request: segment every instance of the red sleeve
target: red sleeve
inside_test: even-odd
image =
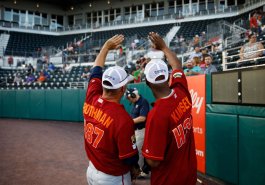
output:
[[[86,95],[86,101],[91,97],[92,97],[99,94],[101,95],[103,91],[101,81],[102,80],[98,78],[94,78],[90,80],[87,90]]]
[[[146,123],[145,136],[144,142],[142,150],[143,156],[148,159],[154,160],[158,160],[160,161],[164,159],[164,156],[166,149],[168,141],[168,124],[167,118],[163,117],[161,117],[161,112],[160,114],[156,113],[159,111],[151,111],[151,113],[148,118]]]
[[[124,122],[120,124],[121,126],[118,133],[117,138],[118,148],[119,154],[119,158],[122,159],[128,158],[134,155],[138,152],[135,141],[134,126],[134,124],[132,120],[129,116],[123,116],[127,118],[120,121]]]
[[[175,70],[173,71],[172,72],[170,78],[170,88],[172,89],[176,87],[178,85],[182,85],[186,90],[188,87],[186,77],[183,72],[182,70]]]

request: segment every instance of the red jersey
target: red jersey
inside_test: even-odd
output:
[[[258,25],[256,17],[252,16],[250,19],[250,28],[257,28],[258,26]]]
[[[90,80],[90,81],[86,95],[86,99],[83,107],[84,123],[84,131],[85,147],[87,155],[89,159],[98,170],[110,175],[119,176],[128,172],[131,166],[124,164],[122,160],[126,158],[131,157],[139,152],[138,151],[135,144],[134,131],[134,124],[128,113],[124,109],[123,105],[112,102],[106,100],[101,97],[102,93],[102,88],[101,79],[94,78]]]
[[[151,173],[151,185],[195,185],[197,178],[197,163],[196,159],[194,137],[193,132],[191,111],[192,107],[191,98],[187,86],[187,82],[185,76],[181,70],[174,70],[172,73],[170,86],[172,90],[171,94],[166,98],[158,99],[155,103],[153,109],[149,112],[146,123],[145,138],[142,150],[143,156],[148,159],[160,161],[159,167],[152,168]]]

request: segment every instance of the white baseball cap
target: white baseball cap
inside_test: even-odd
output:
[[[127,73],[123,68],[118,66],[108,68],[103,74],[102,81],[102,86],[107,89],[117,89],[125,85],[129,82],[133,80],[135,78],[132,75],[128,74]],[[104,81],[107,81],[112,85],[110,86],[103,84]]]
[[[159,84],[167,81],[169,76],[168,67],[164,61],[160,59],[152,59],[145,67],[144,73],[146,77],[147,81],[148,81],[154,84]],[[164,76],[164,78],[159,80],[157,78],[161,76]]]

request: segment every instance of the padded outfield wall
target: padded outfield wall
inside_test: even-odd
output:
[[[206,98],[206,126],[205,130],[206,134],[206,149],[205,158],[206,174],[215,177],[232,184],[246,185],[250,184],[261,185],[265,185],[265,170],[264,166],[265,162],[265,107],[261,106],[223,105],[225,104],[212,104],[211,99],[211,77],[207,75]],[[85,90],[5,90],[0,92],[0,117],[5,118],[30,119],[55,120],[74,121],[79,122],[83,122],[82,112],[82,108],[85,96]],[[143,83],[140,84],[132,84],[131,87],[137,87],[140,93],[147,98],[150,103],[155,100],[149,88]],[[123,97],[122,102],[128,111],[132,108],[127,100]]]

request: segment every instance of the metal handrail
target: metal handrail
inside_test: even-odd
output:
[[[251,62],[249,61],[254,61],[254,62],[260,59],[265,59],[265,56],[258,57],[246,59],[239,59],[233,62],[227,62],[228,57],[229,58],[232,58],[236,56],[239,56],[240,58],[240,55],[250,53],[264,52],[265,50],[265,49],[262,49],[258,50],[244,53],[240,53],[236,55],[226,56],[226,51],[223,51],[223,64],[222,62],[223,69],[224,71],[236,69],[240,69],[244,67],[245,68],[249,67],[253,67],[254,66],[236,67],[232,69],[227,69],[227,66],[231,64],[238,64],[243,63],[248,61]],[[262,64],[258,65],[253,65],[256,67],[260,66],[264,66],[265,64]]]

